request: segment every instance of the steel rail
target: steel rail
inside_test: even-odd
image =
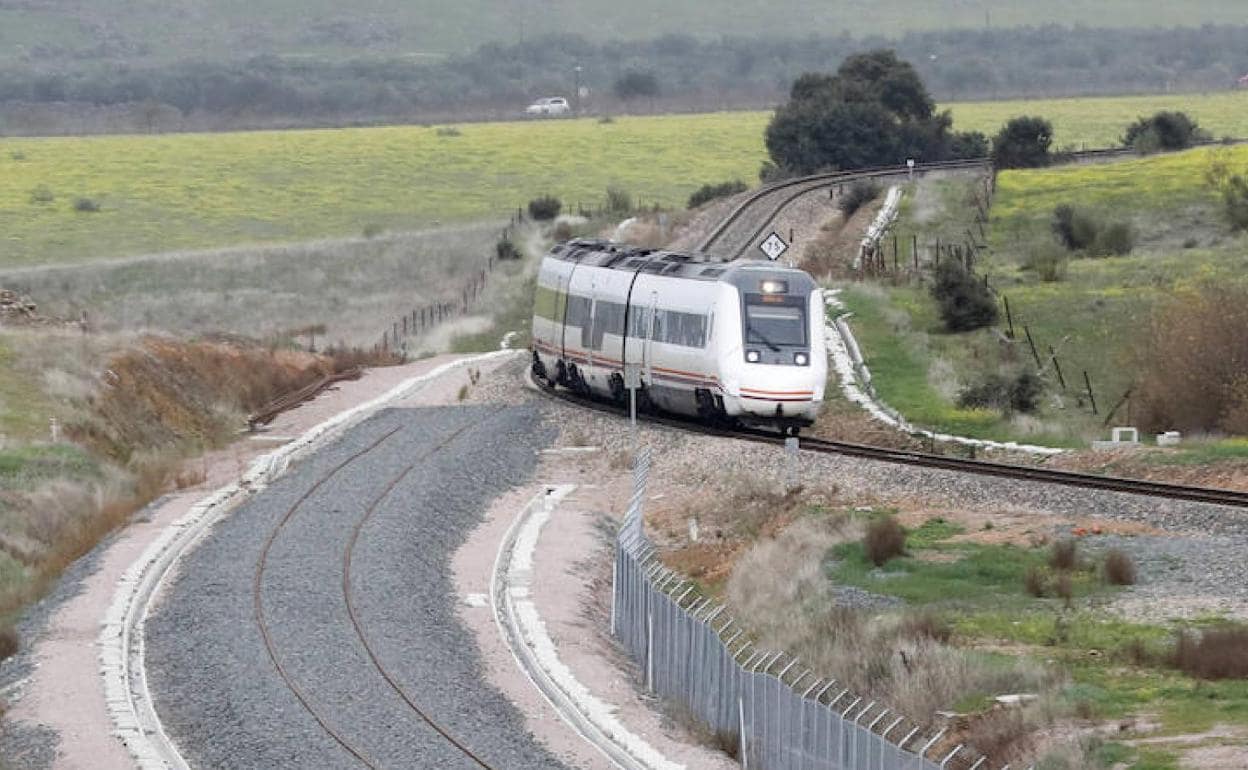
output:
[[[253,580],[254,615],[271,662],[283,682],[304,708],[331,738],[366,767],[379,769],[382,765],[368,756],[365,750],[352,743],[313,702],[283,665],[270,632],[265,614],[262,594],[264,573],[270,552],[279,535],[301,506],[325,483],[357,460],[372,452],[401,430],[401,425],[388,431],[371,443],[338,463],[319,479],[291,505],[267,537],[259,558]],[[369,642],[359,621],[351,596],[350,570],[352,554],[362,528],[384,500],[412,471],[418,463],[439,451],[468,429],[480,424],[499,412],[501,408],[456,430],[407,466],[383,488],[354,526],[343,556],[344,571],[342,589],[349,620],[374,668],[410,709],[436,732],[483,770],[497,770],[446,729],[421,707],[401,688],[392,674],[382,663]]]
[[[893,464],[916,466],[1023,481],[1184,501],[1248,508],[1248,493],[1224,489],[1190,486],[1112,476],[1104,476],[1047,468],[884,448],[860,444],[804,437],[798,445],[801,451],[849,456]],[[706,435],[772,445],[783,445],[786,437],[764,429],[714,426],[675,416],[638,413],[638,418],[665,427]],[[614,403],[583,397],[562,389],[553,390],[539,385],[538,389],[549,396],[569,403],[626,418],[626,409]]]

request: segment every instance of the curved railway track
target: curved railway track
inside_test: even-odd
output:
[[[855,457],[893,464],[907,465],[1077,488],[1117,492],[1157,498],[1248,508],[1248,493],[1222,489],[1179,485],[1160,482],[1090,474],[1033,466],[1019,465],[885,448],[853,443],[802,437],[799,447],[802,451]],[[663,426],[700,434],[782,446],[786,439],[777,433],[760,429],[713,426],[670,415],[638,413],[638,419]],[[555,399],[627,419],[627,409],[616,404],[583,397],[562,389],[553,390],[535,384],[537,389]]]
[[[696,250],[709,253],[728,261],[740,258],[756,243],[783,210],[800,197],[837,183],[909,175],[910,170],[903,165],[839,172],[830,172],[785,180],[759,189],[746,197],[699,243]],[[965,170],[988,167],[987,159],[965,160],[927,163],[916,166],[914,173],[920,175],[935,171]]]
[[[348,620],[374,671],[415,715],[480,770],[502,770],[484,759],[462,740],[454,735],[412,697],[383,662],[374,648],[356,609],[351,580],[353,554],[361,532],[380,506],[422,461],[446,447],[465,432],[487,421],[501,410],[500,408],[455,430],[405,465],[403,469],[389,480],[369,503],[353,527],[342,555],[342,597]],[[313,699],[284,665],[270,630],[263,600],[264,575],[270,553],[286,525],[294,518],[301,507],[326,483],[357,461],[383,446],[390,438],[402,430],[400,426],[390,430],[334,466],[292,503],[267,537],[257,562],[253,580],[254,617],[260,631],[268,657],[282,682],[326,733],[349,754],[366,767],[379,768],[384,766],[372,758],[366,749],[347,737],[342,727],[335,724],[331,715]]]

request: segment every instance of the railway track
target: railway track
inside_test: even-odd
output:
[[[342,554],[342,599],[348,621],[373,670],[385,684],[417,717],[474,766],[483,770],[502,770],[501,766],[491,764],[463,740],[452,733],[408,692],[385,664],[373,646],[356,606],[352,584],[352,559],[362,531],[378,509],[423,460],[444,449],[462,434],[486,422],[503,409],[498,408],[479,419],[461,426],[415,457],[393,476],[369,502],[352,528]],[[258,626],[269,658],[283,684],[328,735],[349,754],[366,767],[375,768],[384,767],[359,742],[349,737],[344,726],[336,724],[330,709],[317,702],[287,669],[270,628],[263,597],[264,579],[270,553],[286,526],[323,485],[361,459],[384,447],[387,441],[403,429],[400,425],[386,432],[366,446],[335,465],[291,504],[269,534],[257,560],[253,581],[254,618]]]
[[[728,261],[739,259],[758,243],[780,213],[800,197],[835,184],[867,179],[885,179],[893,177],[909,177],[910,169],[903,165],[839,172],[823,173],[786,180],[759,189],[742,200],[697,246],[698,251],[709,253]],[[920,175],[936,171],[970,170],[990,167],[987,158],[922,164],[915,167],[914,174]]]
[[[1223,489],[1189,486],[1045,468],[884,448],[854,443],[803,437],[798,445],[801,451],[854,457],[892,464],[939,469],[1014,480],[1093,490],[1108,491],[1165,499],[1248,508],[1248,493]],[[783,446],[786,438],[774,432],[760,429],[713,426],[674,416],[638,413],[638,419],[662,426],[699,434]],[[554,399],[627,419],[627,410],[616,404],[583,397],[561,389],[555,390],[535,385],[537,389]]]

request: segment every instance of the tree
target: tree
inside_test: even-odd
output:
[[[1050,122],[1040,117],[1013,117],[1000,131],[993,140],[992,159],[997,168],[1030,168],[1046,166],[1051,162],[1050,149],[1052,142],[1053,130]]]
[[[977,131],[954,133],[951,139],[950,155],[954,159],[972,159],[988,157],[990,153],[990,142],[987,136]]]
[[[914,68],[890,50],[878,50],[845,58],[835,75],[806,72],[791,86],[789,102],[779,109],[766,130],[765,140],[775,166],[791,173],[810,173],[822,169],[848,169],[900,163],[909,157],[933,160],[948,158],[952,150],[951,117],[948,112],[936,114],[934,102]]]
[[[1205,134],[1194,120],[1184,113],[1176,111],[1160,111],[1147,118],[1141,117],[1128,127],[1124,136],[1121,140],[1123,145],[1134,149],[1143,154],[1165,150],[1179,150],[1189,148],[1197,141],[1205,138]]]
[[[655,97],[659,95],[660,91],[658,80],[654,74],[646,72],[629,71],[614,82],[613,90],[617,97],[628,100],[639,97]]]

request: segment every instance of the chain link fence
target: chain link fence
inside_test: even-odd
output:
[[[663,566],[643,529],[643,504],[651,461],[648,448],[637,455],[631,501],[617,538],[613,575],[612,634],[641,669],[648,690],[664,700],[678,705],[711,731],[718,746],[738,758],[743,768],[762,770],[990,770],[989,762],[946,737],[944,730],[931,734],[882,705],[854,695],[835,681],[817,678],[796,659],[780,651],[756,649],[723,605],[700,595],[694,586]]]

